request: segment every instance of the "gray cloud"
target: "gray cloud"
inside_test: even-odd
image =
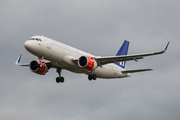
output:
[[[30,119],[37,120],[42,119],[46,120],[53,119],[79,120],[84,119],[88,120],[93,119],[116,120],[123,119],[127,120],[134,119],[142,120],[146,119],[149,120],[156,119],[160,120],[169,119],[179,120],[180,116],[179,77],[180,66],[179,62],[180,56],[178,55],[180,26],[179,7],[180,1],[176,0],[169,1],[167,0],[158,0],[145,1],[139,0],[135,1],[129,0],[105,0],[87,1],[79,0],[75,1],[71,0],[61,1],[57,0],[49,1],[37,1],[33,0],[29,1],[15,0],[11,0],[7,1],[1,0],[0,5],[0,35],[1,42],[0,47],[0,66],[0,119],[5,120],[19,120]],[[55,84],[55,78],[58,74],[52,69],[44,76],[40,76],[30,72],[28,68],[15,66],[14,64],[19,54],[23,54],[22,62],[28,62],[37,58],[26,51],[23,46],[24,42],[33,35],[44,35],[64,43],[91,53],[96,55],[105,56],[114,55],[122,43],[125,38],[131,42],[129,52],[130,54],[155,51],[163,49],[168,41],[171,41],[167,53],[163,55],[146,58],[137,63],[133,61],[127,63],[127,69],[146,68],[153,68],[153,72],[148,72],[133,74],[130,78],[111,80],[105,80],[99,79],[96,81],[89,82],[86,76],[72,73],[65,70],[62,73],[66,80],[64,84]]]

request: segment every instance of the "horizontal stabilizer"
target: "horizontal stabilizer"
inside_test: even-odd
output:
[[[135,70],[127,70],[121,72],[123,73],[134,73],[138,72],[151,71],[153,69],[139,69]]]

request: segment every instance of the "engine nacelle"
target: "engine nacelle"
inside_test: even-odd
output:
[[[40,61],[38,60],[33,60],[32,62],[31,60],[29,67],[32,72],[42,75],[44,75],[48,72],[48,68],[46,64],[43,62],[41,62],[41,66],[38,65],[40,65]]]
[[[97,63],[94,59],[94,58],[87,56],[81,56],[78,61],[78,65],[83,68],[89,70],[93,70],[97,68]]]

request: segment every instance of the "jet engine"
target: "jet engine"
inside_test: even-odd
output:
[[[31,60],[29,67],[32,72],[42,75],[44,75],[48,72],[48,68],[46,64],[43,62],[38,61],[40,60],[33,60],[32,62]]]
[[[87,56],[81,56],[78,61],[78,65],[83,68],[89,70],[95,70],[97,67],[97,63],[94,59],[94,58]]]

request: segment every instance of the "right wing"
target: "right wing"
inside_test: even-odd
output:
[[[110,63],[116,63],[124,61],[128,61],[133,60],[137,61],[139,59],[143,59],[143,57],[155,55],[166,53],[164,52],[167,50],[169,43],[169,41],[164,50],[157,52],[148,53],[140,54],[128,55],[116,56],[102,57],[95,57],[94,59],[97,61],[98,65],[99,66],[100,66]]]

